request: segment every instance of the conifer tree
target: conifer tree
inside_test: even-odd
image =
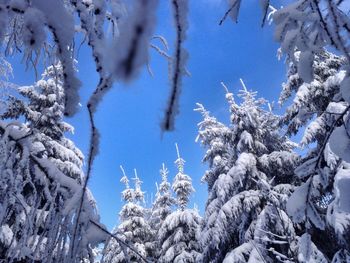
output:
[[[328,118],[325,115],[330,102],[341,102],[340,85],[345,76],[345,71],[341,70],[341,69],[345,62],[344,58],[337,56],[329,51],[324,50],[315,54],[315,58],[313,61],[313,68],[314,80],[308,83],[303,81],[303,80],[299,75],[298,61],[299,63],[300,52],[296,51],[293,59],[288,59],[288,64],[287,81],[282,86],[282,91],[280,95],[279,102],[280,105],[285,104],[288,99],[293,97],[293,101],[288,107],[282,119],[283,124],[287,126],[287,131],[288,135],[293,135],[297,133],[301,127],[307,126],[309,121],[316,117]],[[303,143],[307,144],[317,139],[322,140],[321,134],[316,137],[310,138],[304,138]],[[326,129],[322,132],[325,133]]]
[[[135,169],[135,177],[133,177],[135,188],[130,188],[128,179],[122,167],[123,176],[120,181],[125,184],[126,188],[122,193],[122,197],[125,203],[119,214],[120,220],[120,224],[114,229],[113,233],[126,243],[135,248],[138,253],[145,258],[148,258],[147,249],[148,243],[151,237],[151,228],[145,218],[146,209],[142,205],[144,202],[144,193],[141,189],[142,181],[139,179]],[[109,263],[141,262],[142,259],[134,252],[129,247],[125,247],[113,238],[111,238],[104,249],[102,262]]]
[[[73,142],[64,136],[65,132],[74,132],[74,127],[63,121],[64,113],[64,99],[65,97],[63,85],[63,76],[62,65],[58,63],[47,68],[43,74],[41,79],[31,86],[24,86],[19,88],[19,92],[28,102],[23,99],[20,99],[13,96],[9,96],[9,106],[2,116],[2,118],[7,118],[16,119],[24,117],[32,134],[35,134],[36,140],[43,144],[46,150],[43,155],[51,161],[65,174],[79,181],[82,179],[82,175],[83,155],[79,149],[75,146]]]
[[[83,173],[82,169],[83,155],[65,135],[65,131],[72,131],[72,127],[63,121],[64,103],[64,90],[62,84],[62,66],[58,64],[46,69],[41,79],[31,86],[18,88],[20,93],[26,100],[10,97],[10,104],[1,118],[19,119],[20,121],[1,122],[0,157],[2,161],[0,169],[1,190],[0,199],[0,224],[1,228],[0,249],[1,258],[14,261],[21,259],[26,260],[32,259],[37,260],[45,258],[47,262],[73,262],[92,257],[91,229],[90,220],[97,222],[98,217],[94,200],[88,188],[85,194],[85,200],[81,204],[81,211],[85,216],[80,221],[76,220],[77,210],[80,206],[78,201],[81,194]],[[23,119],[27,122],[24,124],[19,122]]]
[[[232,164],[227,173],[221,173],[216,180],[209,194],[201,237],[203,249],[202,262],[209,262],[260,262],[275,262],[281,253],[288,259],[292,260],[297,253],[294,226],[284,211],[286,200],[293,188],[290,184],[290,179],[299,157],[291,151],[294,145],[278,133],[278,117],[263,109],[266,102],[262,99],[256,99],[256,93],[248,91],[242,82],[244,88],[239,94],[243,101],[240,105],[235,102],[232,94],[227,91],[226,97],[229,103],[231,116],[231,126],[224,128],[230,130],[230,141],[223,153],[230,152]]]
[[[231,133],[230,129],[223,124],[218,121],[215,117],[211,116],[209,111],[207,111],[201,103],[197,103],[197,108],[194,110],[202,114],[203,120],[198,124],[199,130],[196,140],[197,142],[199,139],[202,145],[208,148],[202,161],[208,163],[209,167],[202,179],[202,181],[207,183],[208,187],[208,191],[210,192],[214,183],[220,174],[227,173],[232,164],[231,147],[230,143],[231,137],[230,138]]]
[[[157,261],[160,252],[161,246],[158,239],[158,233],[161,226],[164,221],[168,215],[172,213],[171,207],[175,204],[175,200],[172,196],[170,183],[168,181],[168,175],[169,171],[168,171],[163,162],[160,172],[162,179],[161,184],[157,185],[157,189],[156,198],[153,204],[151,211],[150,221],[150,225],[152,228],[152,235],[153,237],[152,246],[150,249],[152,252],[154,260]]]
[[[311,150],[304,156],[300,165],[295,171],[297,188],[288,202],[287,211],[294,222],[301,225],[306,235],[310,236],[308,240],[312,240],[315,244],[331,261],[334,256],[338,258],[347,254],[349,250],[350,216],[339,208],[339,180],[342,173],[348,171],[348,165],[331,150],[337,150],[339,144],[346,145],[346,140],[340,143],[341,136],[332,137],[328,136],[336,126],[343,127],[343,121],[341,117],[347,110],[348,103],[343,100],[340,87],[346,73],[340,68],[346,63],[344,59],[324,50],[316,54],[313,63],[314,80],[309,83],[304,82],[300,76],[299,61],[299,52],[295,53],[296,63],[289,62],[288,80],[283,86],[280,102],[284,102],[295,93],[292,103],[288,107],[282,122],[287,126],[287,134],[294,134],[306,127],[300,144],[305,147],[311,145]],[[334,138],[336,142],[332,148],[329,142]]]
[[[176,195],[176,202],[178,209],[167,216],[160,229],[158,236],[160,244],[162,244],[159,262],[169,263],[172,262],[187,262],[191,263],[198,262],[200,253],[200,247],[198,242],[200,231],[201,218],[196,210],[187,208],[190,194],[194,191],[191,178],[184,173],[184,167],[185,161],[180,156],[177,145],[176,144],[177,154],[178,157],[175,162],[178,168],[178,172],[175,177],[172,186],[172,188]]]

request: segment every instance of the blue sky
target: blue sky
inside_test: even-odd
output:
[[[228,122],[227,104],[220,82],[224,81],[234,94],[240,89],[239,78],[244,80],[248,88],[258,91],[259,95],[271,101],[277,101],[285,73],[285,61],[278,61],[276,55],[278,45],[273,40],[273,26],[261,27],[261,10],[256,1],[243,1],[238,25],[228,20],[220,27],[218,23],[226,10],[225,0],[191,0],[190,4],[188,37],[185,46],[189,53],[188,68],[192,77],[185,77],[180,100],[180,113],[177,118],[175,132],[161,134],[160,125],[169,92],[168,74],[166,61],[151,49],[150,63],[155,77],[150,76],[145,68],[137,79],[127,84],[117,83],[104,99],[98,109],[96,122],[101,134],[101,143],[100,152],[95,161],[92,177],[89,185],[97,201],[102,221],[110,230],[118,221],[118,213],[122,205],[121,196],[123,186],[119,181],[122,175],[118,165],[123,165],[129,176],[133,178],[133,169],[136,168],[143,183],[143,189],[146,193],[146,201],[150,202],[155,192],[155,182],[160,181],[159,170],[164,161],[170,171],[170,181],[176,173],[174,162],[176,158],[175,141],[179,144],[181,155],[186,161],[185,172],[191,176],[196,192],[192,197],[191,207],[195,201],[203,214],[207,193],[207,186],[199,182],[206,168],[201,162],[204,151],[195,140],[197,133],[197,124],[201,119],[200,115],[193,111],[196,102],[200,102],[222,122]],[[83,152],[87,154],[89,135],[88,115],[84,105],[98,81],[90,50],[84,46],[79,53],[79,75],[83,83],[81,94],[82,108],[76,116],[68,120],[75,128],[75,134],[70,137]],[[172,20],[169,10],[169,1],[160,0],[157,28],[155,34],[162,35],[168,39],[172,53],[175,33],[172,26]],[[24,66],[14,62],[15,83],[30,85],[33,80],[33,72],[23,72]]]

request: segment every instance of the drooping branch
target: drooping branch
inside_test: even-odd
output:
[[[162,125],[162,130],[166,131],[170,131],[174,129],[174,125],[175,117],[179,111],[179,98],[181,91],[181,83],[183,74],[187,71],[185,69],[185,65],[187,58],[187,53],[183,47],[183,43],[186,38],[187,22],[188,4],[188,0],[172,0],[172,4],[173,10],[174,20],[176,31],[176,37],[175,52],[171,69],[171,91],[169,100],[166,109],[164,119]]]

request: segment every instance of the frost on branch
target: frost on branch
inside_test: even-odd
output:
[[[4,38],[2,43],[5,48],[5,54],[9,55],[17,52],[21,52],[24,47],[24,57],[28,66],[29,62],[35,69],[42,53],[46,56],[50,56],[50,59],[56,58],[62,63],[64,81],[65,97],[65,114],[70,116],[74,114],[77,110],[79,98],[78,90],[81,84],[75,75],[72,44],[74,36],[74,22],[73,15],[68,10],[64,1],[48,0],[36,0],[30,1],[19,0],[15,1],[6,1],[7,3],[1,7],[0,17],[0,21],[3,21],[3,34],[7,34],[8,37]],[[47,36],[47,32],[51,33],[50,37]],[[47,48],[52,44],[53,48]],[[6,19],[6,26],[4,21]]]
[[[308,0],[306,1],[296,1],[276,11],[273,16],[274,23],[276,24],[275,37],[277,41],[281,43],[281,48],[289,57],[293,57],[294,50],[300,50],[302,54],[300,62],[300,76],[307,82],[311,81],[312,64],[310,62],[312,55],[318,53],[324,48],[328,46],[332,46],[344,56],[346,65],[347,75],[349,74],[350,54],[349,38],[350,34],[349,28],[350,20],[348,15],[349,11],[349,6],[345,4],[343,6],[344,1],[321,0],[321,1]],[[347,86],[343,91],[346,100],[349,88]]]
[[[294,54],[295,49],[308,52],[317,52],[328,45],[331,45],[340,51],[347,59],[347,63],[349,63],[350,52],[347,39],[350,33],[347,29],[350,20],[346,14],[349,8],[343,8],[342,1],[337,2],[335,1],[324,0],[318,1],[308,0],[306,1],[296,1],[276,11],[273,16],[274,23],[276,24],[275,37],[277,41],[281,43],[282,50],[291,56]]]
[[[116,78],[126,81],[129,80],[135,76],[143,65],[147,64],[148,60],[148,45],[152,36],[153,31],[155,24],[155,20],[158,0],[142,0],[138,1],[134,1],[134,5],[128,16],[125,20],[120,30],[120,34],[113,46],[113,71]]]
[[[284,115],[281,123],[286,124],[287,134],[296,134],[305,128],[300,144],[304,147],[309,147],[309,151],[304,155],[295,171],[296,179],[296,188],[287,203],[287,211],[293,222],[304,226],[306,233],[310,234],[315,245],[319,251],[329,258],[333,257],[338,250],[347,242],[347,236],[349,215],[340,212],[337,205],[336,185],[335,180],[336,176],[346,164],[348,156],[349,140],[346,130],[348,103],[342,99],[341,88],[347,73],[341,68],[346,64],[346,60],[327,51],[323,50],[314,53],[313,68],[313,80],[307,83],[302,75],[306,71],[300,69],[300,61],[302,54],[298,51],[293,53],[293,58],[289,57],[288,80],[284,85],[280,98],[281,105],[290,97],[294,99]]]
[[[70,47],[74,37],[74,22],[73,17],[66,9],[63,2],[54,0],[34,0],[32,3],[33,8],[39,11],[45,19],[45,23],[46,23],[53,36],[53,38],[57,45],[57,56],[62,64],[64,80],[65,96],[65,114],[69,116],[75,114],[78,108],[79,97],[78,90],[81,84],[79,80],[76,78],[73,63],[73,55]],[[30,45],[32,46],[41,39],[30,39]],[[35,38],[43,37],[42,34],[34,34]],[[54,13],[56,15],[49,15]]]
[[[236,24],[238,22],[238,18],[241,2],[241,0],[227,0],[229,7],[225,14],[224,13],[224,17],[220,20],[219,25],[220,25],[224,22],[228,15]]]
[[[174,129],[175,118],[179,111],[179,97],[181,92],[182,78],[186,71],[185,65],[188,57],[187,52],[183,47],[183,44],[186,38],[186,34],[188,26],[187,15],[188,17],[188,0],[171,0],[172,8],[173,10],[174,24],[176,31],[175,53],[173,56],[171,68],[171,74],[170,78],[171,86],[170,96],[166,108],[166,110],[162,125],[162,129],[165,131],[169,131]]]

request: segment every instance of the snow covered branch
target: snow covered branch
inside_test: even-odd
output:
[[[186,73],[185,65],[187,58],[187,52],[183,47],[183,43],[186,38],[186,33],[188,25],[187,19],[188,11],[188,0],[172,0],[173,13],[176,32],[175,53],[173,59],[173,63],[171,67],[171,90],[169,100],[166,109],[165,114],[162,125],[162,129],[165,131],[169,131],[174,129],[175,116],[179,113],[179,99],[181,88],[182,76]]]

